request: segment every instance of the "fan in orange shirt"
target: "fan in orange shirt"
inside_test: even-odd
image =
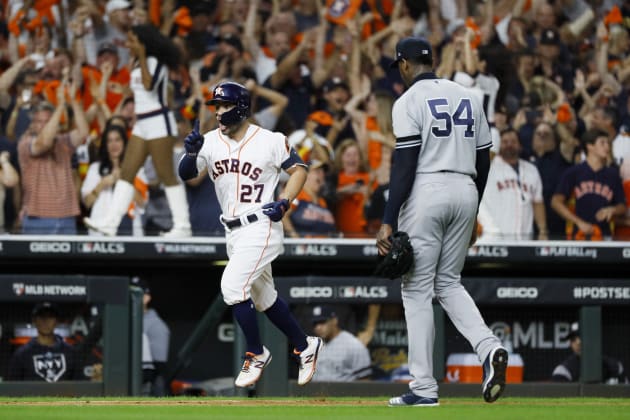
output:
[[[334,215],[328,208],[327,202],[321,195],[325,189],[326,179],[326,173],[330,168],[325,162],[314,160],[309,162],[309,170],[306,181],[301,191],[293,201],[290,207],[282,221],[286,237],[328,237],[336,233],[336,229]]]
[[[119,60],[117,47],[111,43],[103,43],[98,49],[96,66],[91,66],[87,65],[82,67],[83,87],[82,93],[84,102],[85,109],[90,111],[88,117],[92,121],[96,115],[94,111],[101,112],[105,121],[115,112],[127,94],[130,77],[129,69],[125,67],[118,68]],[[95,102],[100,108],[93,111],[89,107]],[[108,77],[105,86],[101,86],[104,76]],[[104,91],[95,96],[93,92],[102,90],[104,87]],[[92,128],[98,128],[94,123]]]
[[[337,198],[336,213],[337,229],[346,237],[360,237],[365,235],[367,222],[364,210],[369,194],[369,187],[370,177],[368,169],[357,142],[353,139],[345,139],[339,145],[335,153],[335,168],[337,172],[337,187],[336,192]]]

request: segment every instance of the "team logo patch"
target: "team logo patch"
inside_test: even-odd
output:
[[[216,97],[217,96],[223,96],[224,92],[223,93],[223,88],[221,86],[217,86],[214,91],[213,95]]]
[[[48,382],[57,382],[62,375],[66,372],[66,361],[64,353],[55,353],[47,352],[46,354],[33,355],[34,370],[36,374]]]

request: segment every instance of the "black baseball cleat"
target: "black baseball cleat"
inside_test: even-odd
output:
[[[506,382],[506,372],[508,361],[508,353],[506,349],[502,347],[497,347],[490,352],[483,365],[483,377],[482,392],[484,400],[489,403],[496,401],[504,391]]]

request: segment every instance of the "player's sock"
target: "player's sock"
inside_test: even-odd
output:
[[[247,350],[245,351],[258,355],[263,353],[263,348],[260,337],[256,311],[253,303],[250,298],[246,301],[233,305],[233,313],[246,338]]]
[[[306,335],[297,322],[290,311],[287,304],[279,296],[272,306],[265,311],[265,313],[272,323],[284,333],[294,346],[299,353],[307,347]]]

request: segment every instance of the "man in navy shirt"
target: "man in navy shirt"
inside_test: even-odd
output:
[[[586,160],[569,168],[564,172],[555,194],[553,195],[551,204],[553,209],[566,220],[573,223],[573,235],[574,239],[605,237],[611,237],[610,222],[614,216],[624,215],[626,209],[625,202],[625,197],[618,168],[614,166],[605,166],[610,153],[610,142],[606,132],[596,129],[591,129],[584,133],[582,140],[583,146],[586,152]],[[573,195],[575,199],[575,212],[571,212],[566,203]]]

